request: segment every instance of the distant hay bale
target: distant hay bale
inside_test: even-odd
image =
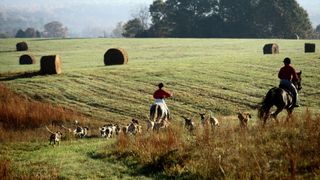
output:
[[[28,50],[28,46],[26,42],[20,42],[16,44],[16,50],[19,51],[27,51]]]
[[[41,75],[42,74],[60,74],[62,72],[61,67],[61,60],[59,55],[51,55],[47,56],[43,56],[40,61],[41,70],[40,68]]]
[[[116,65],[127,64],[128,62],[128,55],[125,49],[119,48],[111,48],[113,49],[109,49],[104,55],[104,64],[107,65]]]
[[[271,44],[266,44],[263,48],[263,53],[266,54],[279,54],[279,46],[277,44],[273,43]]]
[[[316,48],[316,45],[313,43],[305,43],[305,53],[314,53]]]
[[[36,62],[35,57],[31,55],[23,54],[25,55],[20,56],[19,60],[19,64],[35,64]]]

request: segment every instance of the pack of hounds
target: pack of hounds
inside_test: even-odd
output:
[[[220,127],[220,125],[219,121],[213,114],[210,110],[208,111],[199,113],[200,117],[200,126],[203,127],[210,127],[213,129]],[[237,114],[237,115],[239,122],[240,128],[245,129],[249,128],[248,127],[248,123],[249,121],[252,117],[250,113],[251,112],[243,112],[239,110],[239,111]],[[195,130],[197,126],[193,119],[194,119],[195,116],[191,117],[193,118],[183,116],[184,121],[184,125],[187,130],[191,132],[191,131]]]
[[[136,135],[137,133],[141,133],[142,128],[139,124],[138,120],[132,119],[131,123],[127,124],[127,125],[122,127],[122,128],[117,124],[106,124],[99,128],[99,130],[101,137],[106,138],[110,138],[114,137],[120,133],[122,132],[123,134],[128,135]],[[65,127],[63,124],[63,121],[52,120],[52,127],[59,127],[63,128],[66,132],[66,133],[70,133],[74,135],[77,138],[81,138],[88,137],[89,128],[86,126],[81,126],[79,122],[75,120],[75,127],[74,129]],[[54,132],[51,130],[46,126],[45,126],[47,130],[50,134],[49,139],[49,145],[59,145],[63,134],[61,130]]]
[[[130,123],[122,127],[118,124],[111,124],[113,123],[106,124],[99,128],[100,136],[107,139],[115,137],[122,133],[125,135],[135,135],[142,132],[142,127],[137,119],[132,119]],[[76,126],[74,129],[68,128],[64,126],[62,121],[56,121],[52,121],[52,126],[58,126],[64,129],[69,133],[72,133],[75,137],[79,138],[83,138],[88,136],[89,128],[85,126],[81,126],[78,121],[74,121]],[[211,111],[207,111],[204,113],[199,113],[200,117],[200,124],[202,127],[209,126],[213,128],[221,127],[220,126],[219,120],[215,117]],[[168,120],[165,119],[158,122],[154,122],[148,119],[147,127],[147,131],[151,130],[155,131],[159,131],[160,129],[167,128],[170,124]],[[60,131],[52,132],[46,125],[46,128],[50,134],[49,140],[49,144],[54,146],[59,145],[62,137],[62,132]],[[248,112],[244,112],[238,111],[237,115],[239,122],[241,128],[246,129],[248,126],[248,122],[251,118],[251,114]],[[197,128],[196,124],[193,120],[195,116],[191,118],[186,117],[182,116],[184,120],[184,127],[190,132]]]

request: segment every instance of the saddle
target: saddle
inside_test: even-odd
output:
[[[282,85],[279,85],[279,89],[280,88],[287,92],[289,96],[291,96],[293,99],[293,93],[286,87]],[[290,102],[288,107],[291,108],[293,106],[293,102],[292,101]]]
[[[285,86],[281,85],[279,85],[279,89],[280,88],[284,90],[292,97],[293,97],[293,93]]]

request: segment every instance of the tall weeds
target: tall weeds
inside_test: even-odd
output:
[[[191,134],[183,129],[175,127],[159,133],[153,133],[124,140],[122,140],[122,146],[117,146],[117,151],[120,147],[122,153],[131,152],[129,155],[135,156],[144,168],[148,167],[148,171],[155,172],[171,177],[172,176],[185,178],[216,179],[226,178],[239,179],[265,179],[312,178],[320,176],[320,116],[315,116],[307,110],[300,116],[296,116],[287,122],[284,117],[278,124],[271,121],[264,128],[257,123],[246,131],[234,126],[229,127],[225,126],[216,129],[204,128],[200,128]]]
[[[11,164],[11,161],[8,159],[2,157],[1,159],[0,157],[0,179],[6,180],[13,179],[14,179],[13,176]]]
[[[0,142],[25,141],[36,141],[43,140],[48,138],[48,131],[43,127],[46,125],[50,125],[53,120],[68,124],[72,123],[75,120],[81,120],[85,118],[80,114],[71,110],[67,110],[61,107],[28,99],[28,98],[16,94],[10,90],[4,85],[0,83]],[[59,128],[65,135],[65,137],[68,137],[68,132],[64,129]],[[95,121],[91,121],[87,123],[95,125]],[[57,127],[52,127],[53,132]]]
[[[69,119],[73,119],[76,114],[69,110],[65,110],[64,108],[60,107],[53,106],[49,104],[34,101],[30,100],[25,97],[15,94],[2,84],[0,84],[0,125],[5,129],[11,129],[15,130],[22,129],[31,129],[38,128],[46,124],[50,124],[52,120],[57,120],[64,121]]]

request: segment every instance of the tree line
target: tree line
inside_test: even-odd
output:
[[[16,34],[15,37],[18,38],[30,38],[49,37],[67,37],[68,32],[68,28],[64,26],[61,22],[57,21],[53,21],[44,25],[44,31],[40,32],[40,31],[30,27],[25,30],[19,29]]]
[[[154,0],[148,9],[151,22],[148,26],[145,23],[145,16],[137,16],[122,25],[123,31],[122,35],[126,37],[165,37],[194,38],[290,38],[314,38],[316,34],[319,36],[320,27],[313,29],[307,12],[295,0],[207,0]]]

